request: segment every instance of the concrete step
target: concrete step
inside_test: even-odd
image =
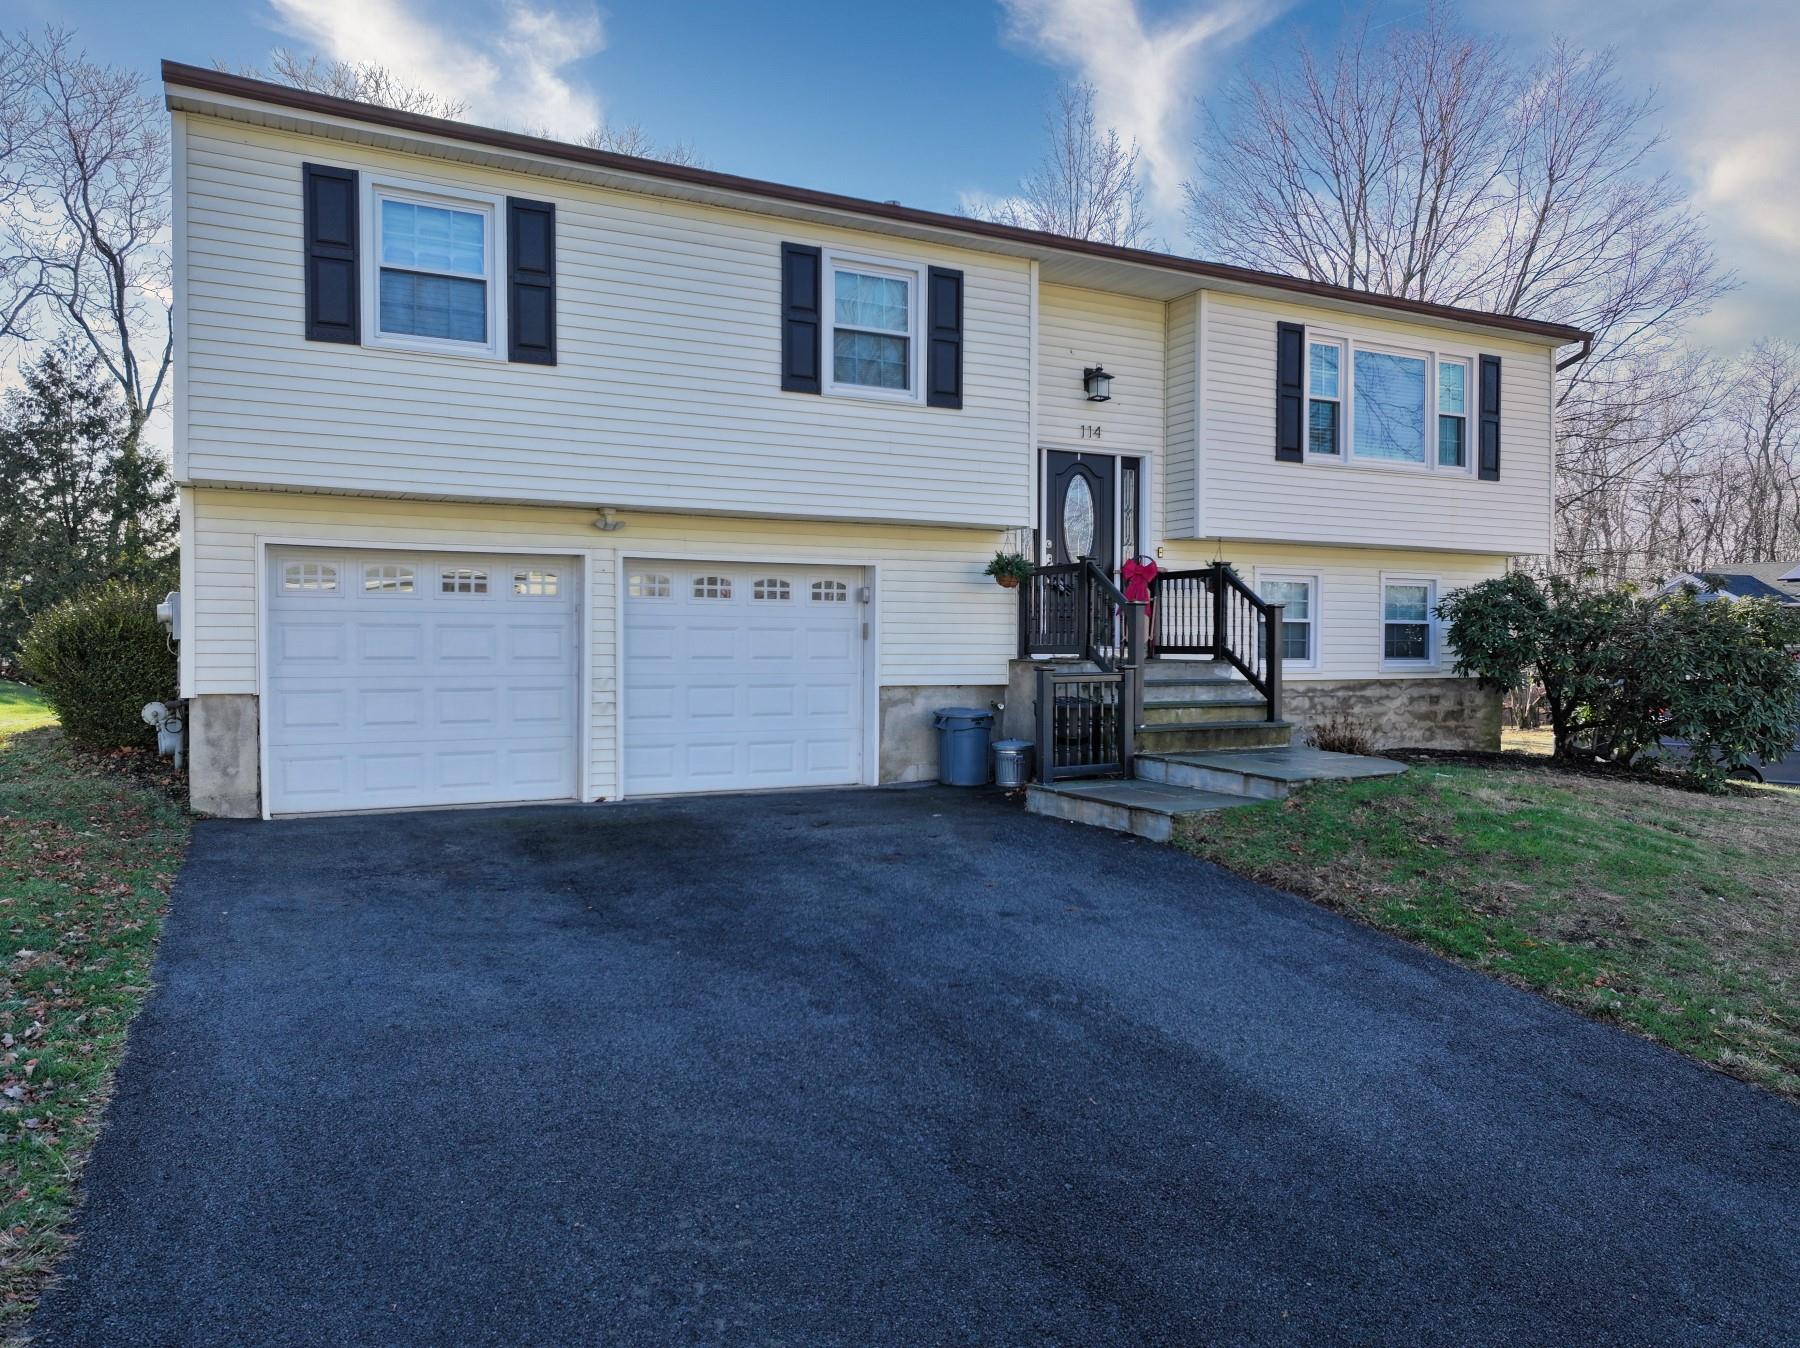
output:
[[[1124,832],[1155,841],[1167,841],[1172,835],[1176,821],[1183,817],[1257,803],[1253,798],[1134,780],[1089,779],[1044,785],[1035,783],[1028,788],[1026,806],[1029,812]]]
[[[1247,796],[1260,799],[1279,799],[1312,782],[1352,780],[1397,775],[1405,771],[1405,765],[1392,759],[1329,752],[1302,746],[1284,748],[1186,752],[1140,752],[1134,763],[1138,778],[1161,785]]]
[[[1145,723],[1151,725],[1176,725],[1199,723],[1260,721],[1266,719],[1267,705],[1265,700],[1253,694],[1249,696],[1234,693],[1204,698],[1146,699],[1143,710]]]
[[[1244,719],[1219,721],[1186,720],[1173,723],[1151,723],[1139,727],[1136,736],[1136,751],[1147,754],[1163,754],[1244,749],[1285,748],[1291,744],[1292,723],[1284,720]]]

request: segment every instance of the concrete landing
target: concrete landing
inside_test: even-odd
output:
[[[1155,841],[1168,841],[1178,817],[1258,803],[1256,798],[1141,780],[1089,779],[1048,785],[1034,784],[1028,789],[1027,808],[1032,812],[1129,833]]]
[[[1148,781],[1206,791],[1253,796],[1260,799],[1281,799],[1295,789],[1315,782],[1352,780],[1399,775],[1407,766],[1393,759],[1330,752],[1301,746],[1142,754],[1136,761],[1137,776]]]

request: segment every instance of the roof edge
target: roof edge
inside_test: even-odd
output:
[[[340,117],[384,127],[734,193],[1026,246],[1157,268],[1203,280],[1264,287],[1305,296],[1555,339],[1561,344],[1590,340],[1591,334],[1572,326],[1393,296],[1183,256],[1078,239],[1018,227],[599,150],[540,137],[387,108],[165,59],[160,68],[165,85],[238,97],[305,112]]]

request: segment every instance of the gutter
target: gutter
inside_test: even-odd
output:
[[[1593,335],[1584,333],[1581,338],[1582,344],[1581,349],[1575,354],[1555,364],[1555,371],[1559,373],[1576,365],[1586,360],[1591,354],[1593,343]]]
[[[528,135],[395,110],[164,59],[160,69],[164,85],[234,97],[321,116],[341,118],[409,133],[578,164],[594,169],[677,183],[691,187],[936,230],[1028,248],[1134,265],[1236,285],[1258,287],[1414,315],[1558,339],[1560,344],[1591,341],[1591,334],[1570,326],[1391,296],[1269,272],[1068,237],[942,213],[607,152]]]

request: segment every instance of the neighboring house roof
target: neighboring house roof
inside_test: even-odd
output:
[[[1502,330],[1559,345],[1592,340],[1589,333],[1572,326],[1392,296],[1189,257],[1084,240],[933,211],[819,191],[573,145],[533,136],[395,110],[166,60],[161,66],[171,108],[189,105],[176,91],[191,90],[332,118],[627,175],[617,185],[700,200],[743,206],[748,198],[785,215],[822,211],[880,223],[894,232],[960,236],[963,244],[1028,257],[1091,262],[1091,272],[1067,264],[1055,279],[1063,283],[1107,287],[1106,277],[1129,278],[1146,271],[1166,278],[1161,288],[1145,280],[1126,292],[1170,299],[1204,281],[1226,289],[1285,292],[1334,305],[1374,308],[1430,320]]]
[[[1774,599],[1784,604],[1800,606],[1800,563],[1793,561],[1727,564],[1672,576],[1661,588],[1665,594],[1683,585],[1696,585],[1704,593],[1735,599],[1750,598]]]

